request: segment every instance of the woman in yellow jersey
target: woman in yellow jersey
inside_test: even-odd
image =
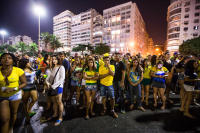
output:
[[[86,114],[85,118],[88,119],[89,119],[89,109],[92,116],[96,115],[95,114],[93,111],[94,99],[96,92],[97,88],[97,84],[98,74],[97,70],[95,66],[95,63],[93,59],[89,59],[87,63],[87,66],[83,73],[83,76],[86,81],[85,93],[87,102],[86,105]]]
[[[152,83],[153,92],[154,102],[154,107],[157,107],[157,101],[158,91],[162,100],[163,105],[162,105],[161,109],[164,110],[165,108],[166,99],[165,94],[165,90],[166,86],[165,81],[165,77],[169,76],[168,75],[168,71],[167,68],[163,67],[163,63],[162,61],[158,61],[158,63],[151,69]]]
[[[22,93],[21,89],[25,87],[26,85],[26,78],[23,70],[19,68],[15,67],[16,59],[14,55],[10,53],[4,53],[0,58],[1,63],[0,70],[0,124],[1,122],[0,129],[1,127],[0,131],[1,133],[5,133],[12,132],[13,128],[15,122],[17,117],[17,113],[18,107],[22,98]]]
[[[142,87],[142,93],[141,91],[142,97],[142,102],[144,102],[144,92],[146,94],[145,99],[145,103],[147,107],[149,105],[148,101],[149,97],[149,90],[151,82],[151,74],[150,76],[151,66],[149,61],[148,63],[148,59],[145,59],[143,62],[143,66],[142,66],[144,71],[143,75],[143,79],[141,83]]]

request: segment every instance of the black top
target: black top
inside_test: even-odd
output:
[[[185,72],[185,76],[189,78],[190,79],[197,79],[198,77],[197,73]],[[192,86],[195,86],[195,81],[192,82],[188,81],[184,81],[184,84]]]
[[[173,67],[172,62],[170,63],[165,60],[163,66],[167,68],[170,73],[172,68]],[[172,61],[170,60],[170,61]]]
[[[118,63],[114,61],[113,64],[115,67],[115,73],[114,78],[114,82],[119,81],[123,80],[122,79],[122,71],[125,71],[126,68],[124,63],[121,61]]]

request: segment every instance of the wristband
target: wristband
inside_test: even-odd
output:
[[[12,90],[17,91],[18,89],[18,87],[16,87]]]

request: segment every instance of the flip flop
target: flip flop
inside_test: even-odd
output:
[[[56,123],[55,121],[54,126],[59,126],[61,124],[62,120],[58,120],[60,119],[56,120]]]

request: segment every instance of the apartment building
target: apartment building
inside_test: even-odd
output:
[[[59,14],[54,17],[53,18],[53,34],[58,37],[60,42],[63,44],[63,48],[58,49],[58,51],[70,51],[71,49],[71,30],[72,18],[74,15],[71,11],[67,10]]]
[[[171,3],[168,8],[167,19],[168,23],[167,32],[167,51],[168,49],[171,53],[172,52],[178,51],[180,45],[185,41],[189,39],[195,38],[200,36],[200,0],[171,0]]]
[[[103,26],[103,42],[110,46],[111,48],[111,52],[118,52],[135,54],[139,52],[141,53],[145,53],[147,51],[143,48],[145,48],[147,44],[146,43],[148,39],[146,35],[147,34],[146,29],[145,23],[136,4],[136,3],[129,2],[124,4],[123,4],[103,10],[103,20],[104,18]]]

